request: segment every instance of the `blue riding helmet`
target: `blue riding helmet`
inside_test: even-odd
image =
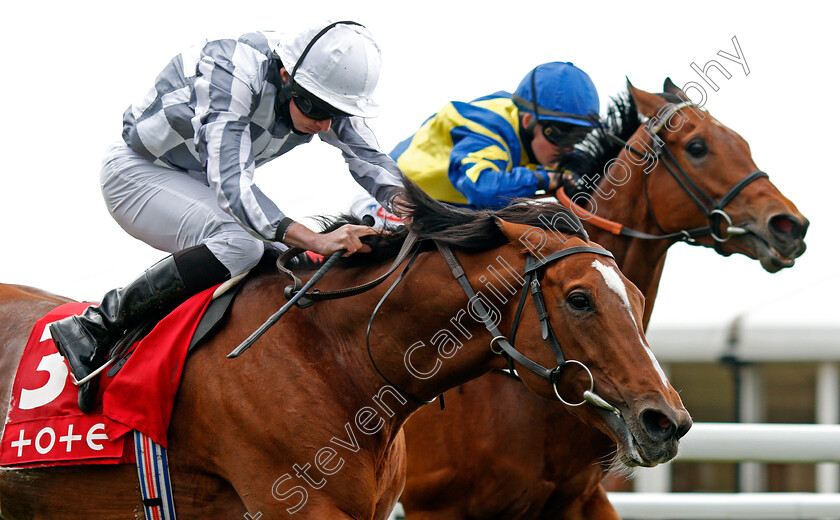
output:
[[[596,126],[590,118],[598,115],[600,108],[599,96],[593,82],[585,72],[568,62],[552,62],[539,65],[532,70],[521,82],[512,97],[519,109],[534,114],[539,121],[555,121],[588,127]],[[536,90],[536,105],[534,105],[534,94]]]

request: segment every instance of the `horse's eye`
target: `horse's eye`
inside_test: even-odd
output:
[[[569,295],[567,299],[570,306],[574,309],[580,311],[590,310],[593,307],[589,298],[586,294],[580,292],[576,292]]]
[[[705,142],[701,139],[697,139],[689,142],[686,148],[689,153],[693,156],[698,158],[703,156],[708,153],[708,149]]]

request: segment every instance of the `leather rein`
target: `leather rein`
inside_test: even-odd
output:
[[[661,118],[648,120],[647,125],[656,159],[662,163],[681,188],[703,212],[709,224],[704,227],[696,228],[669,233],[664,230],[655,216],[648,193],[648,183],[647,176],[644,182],[645,198],[649,213],[656,225],[663,234],[654,235],[628,228],[621,224],[602,218],[580,207],[567,196],[562,188],[557,190],[556,197],[563,205],[573,210],[589,223],[613,234],[647,240],[680,240],[690,243],[696,242],[696,237],[709,235],[715,240],[715,249],[720,252],[719,245],[735,236],[749,233],[745,228],[734,226],[731,219],[724,209],[747,185],[759,179],[769,177],[764,171],[756,170],[738,181],[719,199],[715,200],[699,187],[687,174],[668,147],[657,136],[672,116],[684,108],[698,106],[689,100],[673,105]],[[607,137],[620,143],[630,152],[640,158],[645,158],[649,156],[629,145],[627,141],[608,133]],[[720,229],[722,219],[726,224],[726,234],[722,237],[717,234]]]

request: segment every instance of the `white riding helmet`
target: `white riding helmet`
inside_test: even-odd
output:
[[[297,35],[283,38],[276,51],[293,80],[311,94],[335,108],[352,115],[364,117],[375,117],[379,112],[379,105],[370,98],[378,81],[381,64],[381,51],[366,28],[353,22],[330,22],[307,28]]]

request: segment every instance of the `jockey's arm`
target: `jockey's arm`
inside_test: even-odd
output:
[[[397,213],[393,205],[394,199],[403,186],[403,175],[396,163],[392,158],[381,150],[375,136],[362,117],[350,117],[334,121],[329,131],[320,133],[321,140],[339,149],[355,181],[376,199],[386,210]]]
[[[514,165],[505,146],[495,140],[483,135],[474,134],[463,138],[454,146],[450,154],[449,178],[452,183],[467,199],[472,206],[483,208],[500,208],[509,204],[511,199],[518,197],[532,197],[538,190],[547,188],[550,179],[545,169],[536,172],[523,166]]]
[[[223,66],[219,66],[207,56],[198,64],[199,75],[195,78],[196,105],[193,125],[196,130],[196,144],[209,184],[216,194],[220,207],[234,218],[242,227],[263,240],[274,242],[290,220],[253,182],[255,166],[250,129],[251,112],[259,105],[262,78],[257,74],[245,76],[240,73],[232,73]],[[257,70],[262,56],[257,53],[236,55],[237,70]]]

